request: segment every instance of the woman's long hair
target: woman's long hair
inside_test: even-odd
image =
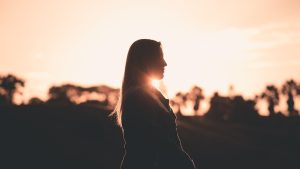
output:
[[[147,73],[147,69],[153,58],[154,57],[158,56],[161,49],[161,43],[157,41],[149,39],[142,39],[135,41],[130,47],[127,56],[122,86],[120,90],[119,97],[117,104],[114,110],[111,114],[112,115],[116,115],[118,125],[122,126],[121,115],[122,117],[124,99],[126,94],[130,89],[141,86],[147,84],[149,84],[149,81]]]

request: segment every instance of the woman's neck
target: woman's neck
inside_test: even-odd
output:
[[[143,79],[140,79],[139,84],[144,87],[151,88],[153,88],[152,81],[152,79],[148,77],[144,77]]]

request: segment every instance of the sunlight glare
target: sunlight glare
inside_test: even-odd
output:
[[[159,87],[159,82],[160,84],[159,80],[153,79],[151,82],[152,86],[154,86],[157,90]]]

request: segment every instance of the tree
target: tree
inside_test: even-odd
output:
[[[203,92],[202,93],[202,88],[198,87],[199,86],[196,86],[192,87],[192,88],[189,94],[190,99],[193,101],[194,107],[193,105],[194,115],[198,115],[198,113],[197,113],[200,107],[200,103],[202,99],[203,101],[204,97]]]
[[[265,90],[261,95],[260,98],[265,99],[266,99],[269,105],[268,106],[269,115],[272,116],[276,115],[275,114],[275,106],[279,104],[279,92],[276,86],[272,85],[268,85]]]
[[[69,104],[74,104],[74,97],[80,95],[81,91],[77,86],[70,84],[63,84],[65,85],[57,86],[53,86],[49,89],[48,93],[49,97],[48,103],[52,103]]]
[[[221,96],[220,96],[218,92],[215,92],[211,98],[210,103],[210,107],[208,111],[204,116],[209,119],[217,121],[223,121],[228,120],[232,112],[232,106],[231,101],[229,97]]]
[[[0,99],[4,101],[4,104],[12,105],[14,100],[14,97],[16,93],[22,94],[21,89],[21,88],[25,86],[25,81],[11,74],[6,75],[8,76],[0,76],[0,94],[2,99]]]
[[[37,105],[45,103],[44,102],[44,101],[37,97],[33,97],[29,100],[28,104],[31,105]]]
[[[103,105],[107,106],[108,108],[112,108],[116,104],[119,92],[119,89],[115,89],[105,85],[96,86],[88,87],[83,87],[71,84],[64,84],[60,86],[53,86],[49,89],[48,93],[49,97],[48,103],[69,104],[80,104],[85,102],[90,103],[97,103],[94,101],[100,101],[102,106]]]
[[[283,84],[282,89],[281,91],[283,95],[287,95],[288,97],[287,103],[288,107],[289,116],[294,116],[298,115],[298,111],[295,109],[294,104],[294,96],[298,94],[298,87],[295,81],[291,79],[287,81]]]
[[[242,121],[244,122],[248,121],[252,121],[258,118],[260,116],[255,108],[255,104],[256,104],[255,100],[245,100],[242,95],[237,95],[230,99],[231,100],[231,104],[233,109],[231,111],[230,120]]]

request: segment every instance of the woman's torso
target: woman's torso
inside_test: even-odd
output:
[[[132,103],[128,102],[128,106],[123,113],[122,119],[126,152],[122,164],[122,169],[147,168],[151,169],[155,168],[159,169],[172,167],[173,169],[185,167],[188,168],[192,168],[192,161],[182,148],[182,146],[177,132],[176,117],[173,111],[169,105],[169,100],[165,98],[157,89],[153,89],[153,93],[159,100],[166,109],[156,105],[157,103],[150,98],[152,97],[139,97],[139,99]],[[147,95],[148,94],[141,91],[138,91],[139,96]]]

